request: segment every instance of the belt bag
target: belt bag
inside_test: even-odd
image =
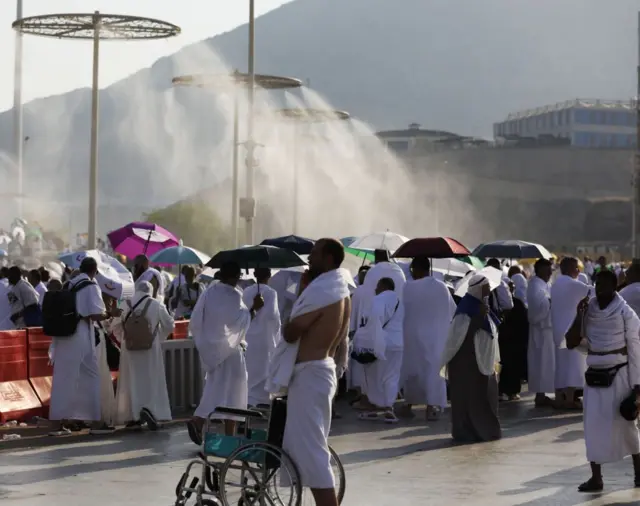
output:
[[[585,373],[585,381],[588,386],[594,388],[606,388],[611,387],[619,370],[628,365],[628,362],[608,368],[595,368],[589,367]]]

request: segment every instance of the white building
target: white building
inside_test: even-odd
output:
[[[530,143],[548,145],[557,144],[585,148],[636,148],[636,136],[637,114],[635,101],[616,101],[577,99],[552,105],[510,114],[504,121],[494,124],[494,137],[497,142],[514,141],[524,144]]]

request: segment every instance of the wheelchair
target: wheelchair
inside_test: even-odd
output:
[[[286,415],[286,398],[275,398],[271,405],[262,405],[248,410],[220,407],[210,414],[205,422],[199,458],[190,461],[176,488],[176,506],[186,506],[190,498],[195,495],[195,505],[203,506],[302,506],[304,492],[296,465],[282,448]],[[338,502],[342,502],[346,488],[345,470],[338,456],[329,446]],[[236,435],[228,436],[212,431],[214,418],[221,418],[220,414],[240,421]],[[267,429],[253,427],[253,422],[267,421]]]

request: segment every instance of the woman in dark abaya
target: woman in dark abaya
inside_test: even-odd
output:
[[[497,318],[492,314],[486,301],[490,292],[489,281],[483,275],[476,275],[471,278],[467,294],[461,299],[452,322],[445,349],[443,363],[447,366],[451,406],[452,436],[455,441],[461,443],[469,443],[495,440],[501,438],[501,429],[498,417],[498,386],[495,371],[497,356]]]
[[[513,309],[506,314],[500,330],[499,344],[500,344],[501,365],[499,389],[502,400],[519,400],[523,381],[527,379],[527,351],[529,322],[528,324],[526,293],[528,284],[519,267],[515,266],[509,270],[509,275],[513,288]]]

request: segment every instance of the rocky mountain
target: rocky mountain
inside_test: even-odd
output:
[[[616,0],[615,5],[599,0],[538,0],[529,3],[504,0],[296,0],[257,19],[257,72],[300,77],[337,108],[344,109],[377,129],[400,128],[415,120],[427,128],[443,129],[468,135],[491,136],[491,125],[511,111],[578,97],[627,98],[635,93],[637,0]],[[228,176],[231,105],[228,99],[198,90],[170,90],[170,79],[179,73],[226,71],[221,63],[246,71],[247,26],[243,26],[185,49],[101,91],[100,164],[101,229],[120,223],[125,214],[134,218],[144,210],[172,200]],[[26,193],[41,196],[40,205],[69,223],[84,219],[87,181],[90,93],[86,88],[28,103],[25,113],[25,134],[30,137],[25,153]],[[12,120],[11,111],[0,114],[0,151],[10,152]],[[10,171],[0,159],[0,184],[12,186]]]

